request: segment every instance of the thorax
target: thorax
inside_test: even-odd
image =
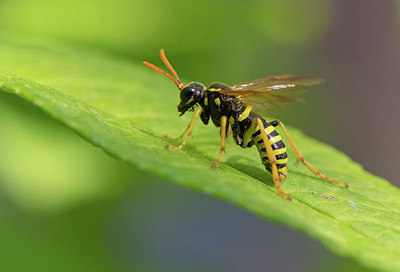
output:
[[[229,118],[243,106],[236,100],[234,96],[229,95],[221,93],[221,91],[226,90],[230,90],[230,86],[220,83],[212,83],[206,90],[204,94],[204,100],[199,104],[203,107],[204,115],[212,120],[214,124],[218,127],[220,126],[220,120],[223,115],[227,116]],[[203,123],[207,124],[209,122],[204,122],[202,117]]]

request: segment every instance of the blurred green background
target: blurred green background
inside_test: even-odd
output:
[[[323,77],[327,83],[305,94],[306,103],[293,106],[276,116],[286,123],[299,127],[307,134],[335,146],[363,165],[366,169],[387,179],[399,186],[398,173],[400,146],[396,140],[400,137],[398,77],[400,65],[400,31],[399,6],[397,1],[256,1],[183,1],[73,0],[68,1],[52,0],[0,0],[0,30],[21,35],[27,39],[52,39],[125,57],[133,62],[146,60],[159,64],[158,49],[163,48],[185,83],[193,80],[208,84],[215,81],[231,84],[271,75],[289,73]],[[171,185],[133,167],[117,161],[91,145],[38,110],[12,95],[0,93],[0,257],[0,271],[321,271],[366,271],[352,261],[332,255],[320,245],[299,233],[264,221],[231,205],[201,194]],[[177,95],[172,83],[171,90],[160,90],[160,95]]]

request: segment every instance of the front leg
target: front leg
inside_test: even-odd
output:
[[[215,169],[218,165],[219,165],[222,154],[225,150],[226,135],[227,127],[227,116],[222,116],[220,120],[220,130],[221,142],[220,151],[217,160],[213,163],[211,167]]]
[[[184,140],[181,145],[178,146],[166,145],[165,148],[173,151],[180,150],[185,146],[188,139],[192,134],[192,133],[196,120],[198,117],[202,112],[202,107],[200,106],[198,106],[192,119],[185,131],[184,131],[180,137],[176,138],[176,140],[182,138],[187,131],[187,134]],[[170,139],[172,138],[166,137]]]

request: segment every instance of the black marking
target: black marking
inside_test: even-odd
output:
[[[272,137],[274,137],[279,135],[275,129],[274,131],[272,131],[269,135],[268,133],[269,138]]]
[[[278,120],[272,120],[274,121],[269,122],[269,124],[275,127],[278,126],[279,123]]]
[[[287,164],[286,163],[284,164],[276,164],[277,168],[280,169],[284,167],[286,167]]]
[[[288,157],[286,152],[283,153],[278,155],[275,155],[275,156],[277,160],[282,159],[284,159]]]
[[[265,167],[266,166],[271,167],[271,163],[268,158],[264,157],[263,157],[262,161]],[[284,164],[276,163],[277,168],[280,169],[288,165],[286,163]]]
[[[281,140],[277,142],[272,144],[271,147],[272,145],[273,150],[275,150],[285,148],[285,146],[282,140]]]
[[[252,135],[253,138],[261,134],[261,130],[259,129],[253,134]]]

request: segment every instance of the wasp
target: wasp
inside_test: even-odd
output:
[[[166,148],[173,150],[181,150],[186,144],[188,139],[192,134],[198,116],[206,126],[211,118],[215,126],[220,128],[220,150],[216,161],[212,164],[212,168],[216,168],[220,162],[222,154],[225,150],[225,142],[231,134],[236,144],[243,148],[256,146],[260,155],[261,160],[267,171],[271,172],[277,193],[290,201],[292,197],[281,189],[280,183],[286,179],[288,174],[287,169],[288,156],[286,152],[286,147],[281,137],[275,128],[280,127],[294,152],[297,162],[303,163],[310,171],[324,180],[334,184],[340,184],[348,188],[348,184],[344,181],[337,180],[326,176],[304,158],[284,125],[280,120],[267,121],[260,116],[266,114],[288,102],[295,102],[299,100],[295,95],[297,92],[306,90],[311,86],[322,83],[323,79],[291,75],[282,75],[263,78],[234,85],[229,85],[221,83],[213,83],[207,88],[201,83],[193,82],[185,86],[180,80],[176,72],[166,57],[164,52],[161,48],[160,54],[161,60],[169,70],[171,74],[146,61],[142,63],[151,69],[164,75],[171,79],[180,91],[180,102],[177,108],[181,116],[188,111],[194,111],[194,115],[186,129],[178,138],[167,138],[177,140],[185,137],[182,143],[178,146],[167,145]]]

